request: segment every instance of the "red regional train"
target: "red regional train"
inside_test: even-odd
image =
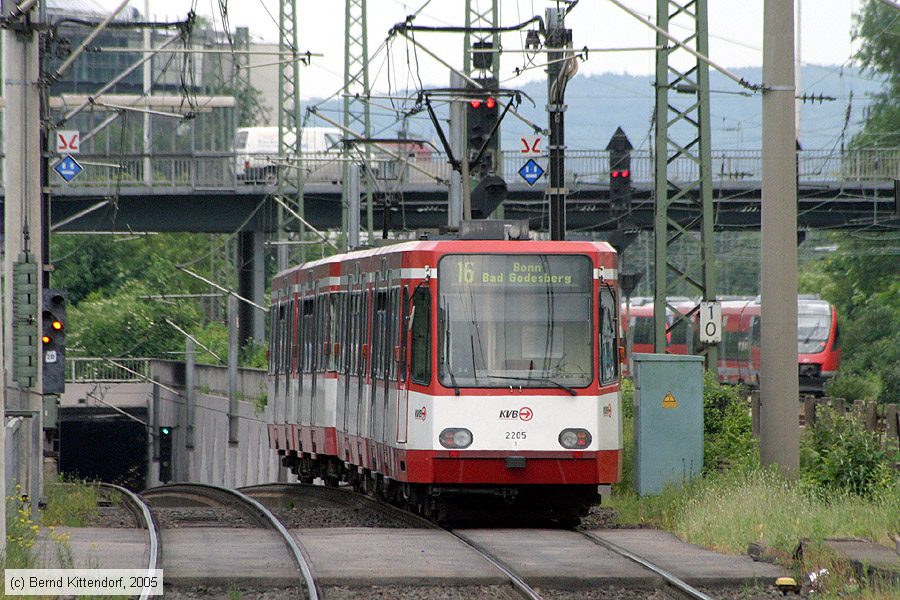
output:
[[[465,510],[496,508],[572,524],[599,500],[599,486],[617,482],[621,469],[621,422],[616,254],[608,244],[595,242],[455,239],[414,241],[337,255],[298,266],[275,275],[272,288],[269,393],[276,421],[269,426],[270,445],[303,482],[321,476],[328,486],[343,482],[436,519],[465,518]]]
[[[841,353],[836,309],[829,303],[812,296],[798,296],[798,373],[801,392],[823,392],[824,383],[837,374]],[[723,334],[718,363],[718,377],[722,383],[758,385],[760,364],[760,305],[758,297],[722,300],[722,328]],[[652,302],[639,301],[628,308],[628,322],[625,329],[631,353],[653,352],[653,320],[654,308]],[[684,320],[667,335],[667,352],[679,354],[691,353],[698,345],[696,319],[692,319],[690,328]],[[686,314],[695,304],[676,300],[671,302],[682,314]]]

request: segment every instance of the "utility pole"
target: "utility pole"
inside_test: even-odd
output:
[[[370,88],[368,67],[367,0],[345,0],[345,30],[343,107],[343,126],[362,135],[367,140],[371,138],[371,125],[369,99]],[[345,143],[343,147],[342,208],[342,230],[348,233],[348,240],[355,235],[349,231],[350,222],[354,220],[359,227],[359,215],[348,217],[348,212],[354,205],[359,211],[359,198],[351,198],[351,182],[353,167],[351,163],[359,154],[354,143]],[[373,244],[374,234],[374,205],[370,164],[371,152],[369,142],[363,142],[362,151],[365,163],[362,169],[357,169],[356,194],[360,193],[360,183],[364,181],[366,200],[366,228],[369,244]],[[355,238],[358,244],[359,232],[356,231]]]
[[[548,57],[548,99],[549,143],[548,147],[549,181],[547,192],[550,208],[550,235],[552,240],[564,240],[566,236],[566,210],[565,159],[564,115],[566,108],[564,101],[565,89],[569,79],[575,74],[574,61],[571,57],[572,30],[564,28],[565,8],[547,8],[546,13],[546,46],[549,50]]]
[[[685,314],[668,304],[667,297],[677,293],[700,296],[702,301],[716,301],[709,98],[709,64],[699,56],[708,57],[708,23],[707,0],[657,0],[656,74],[654,199],[655,203],[655,249],[654,324],[655,352],[664,353],[666,348],[666,333],[683,321],[689,322],[699,311],[699,304]],[[681,25],[684,31],[683,46],[670,46],[664,32],[669,33],[671,25]],[[699,351],[706,356],[706,369],[717,369],[717,345],[709,345]],[[687,223],[679,221],[678,217],[687,208],[695,216]],[[679,167],[689,166],[688,173],[697,174],[685,177],[679,173]],[[688,252],[673,252],[679,244],[688,247]],[[667,311],[673,315],[673,323],[667,324]],[[693,263],[693,257],[700,255],[699,265]],[[699,229],[699,235],[693,234],[692,229]]]
[[[761,461],[763,465],[779,464],[786,475],[796,475],[799,470],[799,438],[798,409],[799,385],[797,367],[797,248],[796,139],[794,115],[795,84],[793,71],[794,35],[793,0],[764,0],[763,94],[762,102],[763,164],[761,223],[761,318],[760,429]]]

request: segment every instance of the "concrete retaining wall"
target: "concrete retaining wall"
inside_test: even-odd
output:
[[[237,380],[237,411],[229,425],[228,368],[203,365],[195,366],[193,397],[183,388],[188,377],[184,362],[154,361],[152,368],[152,379],[160,384],[153,393],[159,397],[150,402],[159,409],[151,412],[151,431],[158,432],[161,425],[174,428],[173,447],[173,480],[207,483],[229,487],[236,487],[278,481],[280,468],[277,455],[269,449],[267,425],[270,420],[270,408],[262,406],[266,395],[266,372],[239,368]],[[148,485],[159,485],[158,443],[153,443]],[[236,435],[229,431],[229,426],[237,426]],[[237,443],[229,443],[231,437]]]

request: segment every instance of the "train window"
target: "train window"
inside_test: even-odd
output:
[[[640,316],[636,317],[632,317],[633,325],[633,334],[632,343],[635,345],[643,344],[644,345],[652,345],[654,342],[654,323],[652,317]]]
[[[385,357],[384,346],[387,335],[387,326],[388,324],[387,313],[388,292],[380,288],[375,297],[375,318],[372,345],[372,370],[373,376],[380,379],[384,377],[385,371],[384,367],[385,361]]]
[[[303,299],[302,306],[301,337],[301,350],[300,363],[304,372],[311,372],[313,363],[314,325],[313,315],[314,313],[314,302],[312,298]]]
[[[399,296],[399,288],[395,287],[390,290],[390,312],[389,325],[391,333],[386,349],[388,365],[386,369],[391,379],[396,381],[398,376],[398,362],[395,358],[394,352],[394,348],[399,345],[399,330],[402,319],[402,308],[398,306]]]
[[[440,382],[447,387],[525,387],[540,388],[589,386],[593,376],[592,360],[594,344],[588,323],[592,323],[592,269],[589,257],[576,255],[505,255],[471,254],[444,256],[439,263],[438,356]]]
[[[277,337],[278,333],[277,320],[277,315],[276,306],[272,305],[269,312],[270,321],[269,358],[268,356],[269,368],[268,370],[269,374],[274,374],[276,370],[275,366],[277,358],[277,354],[276,350],[277,346]]]
[[[287,310],[287,322],[285,346],[286,350],[285,364],[285,372],[290,373],[294,365],[295,351],[294,347],[295,343],[295,332],[296,328],[295,317],[295,311],[296,303],[293,299],[288,303]]]
[[[798,352],[802,354],[808,354],[823,352],[830,335],[831,325],[831,314],[800,313],[798,316]]]
[[[408,337],[407,335],[408,321],[407,307],[409,307],[409,287],[405,285],[402,289],[399,326],[400,361],[398,367],[398,375],[401,382],[406,380],[407,350],[407,343]]]
[[[279,349],[278,368],[279,372],[285,372],[287,350],[286,345],[288,341],[287,315],[289,303],[283,303],[279,305]]]
[[[431,336],[431,318],[430,311],[431,307],[430,292],[427,288],[421,287],[416,290],[413,296],[411,315],[412,323],[410,357],[410,377],[415,383],[426,384],[430,383],[431,377],[431,350],[430,346]]]
[[[338,354],[340,341],[343,337],[341,332],[344,322],[343,317],[344,299],[345,293],[334,293],[330,295],[330,301],[328,318],[327,359],[328,370],[333,371],[341,369],[340,358]]]
[[[618,326],[617,312],[618,306],[613,290],[605,285],[600,291],[600,374],[601,384],[608,384],[616,381],[618,374],[618,367],[619,363],[617,338]]]
[[[328,294],[320,294],[316,299],[316,336],[315,343],[316,355],[315,370],[319,372],[324,372],[326,366],[324,352],[324,343],[327,338],[327,327],[326,320],[328,312],[329,304]]]

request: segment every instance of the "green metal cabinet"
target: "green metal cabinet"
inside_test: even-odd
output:
[[[667,484],[681,484],[700,474],[703,460],[703,390],[704,362],[701,356],[638,353],[634,355],[635,376],[634,425],[634,470],[636,491],[641,495],[660,493]]]

